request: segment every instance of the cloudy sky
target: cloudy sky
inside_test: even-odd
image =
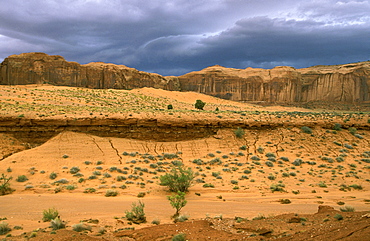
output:
[[[0,0],[0,62],[9,55],[27,52],[43,52],[54,55],[61,55],[69,61],[84,63],[99,61],[126,65],[143,71],[154,72],[164,75],[179,75],[217,64],[227,67],[239,68],[254,67],[271,68],[278,65],[286,65],[298,68],[324,64],[340,64],[370,60],[370,0],[206,0]]]

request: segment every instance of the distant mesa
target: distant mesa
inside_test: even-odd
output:
[[[226,68],[219,65],[208,67],[200,71],[191,72],[181,76],[165,76],[141,71],[121,65],[98,62],[82,65],[78,63],[66,61],[63,57],[56,55],[51,56],[44,53],[24,53],[19,55],[12,55],[6,58],[0,65],[0,85],[7,85],[45,84],[102,89],[131,89],[149,87],[167,90],[186,91],[192,91],[230,100],[275,103],[291,103],[317,101],[351,103],[362,103],[370,101],[370,62],[361,62],[350,64],[330,66],[316,66],[308,68],[296,69],[292,67],[280,66],[270,69],[250,68],[242,69]]]

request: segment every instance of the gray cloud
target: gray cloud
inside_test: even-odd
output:
[[[255,1],[251,0],[176,0],[172,1],[162,0],[147,1],[143,0],[35,0],[31,1],[11,0],[0,0],[0,44],[5,47],[0,49],[0,60],[12,54],[37,51],[62,55],[68,60],[83,63],[94,61],[101,61],[127,65],[144,71],[155,72],[165,75],[178,75],[212,65],[219,64],[228,67],[245,68],[250,66],[270,68],[279,65],[289,65],[295,67],[303,67],[319,64],[335,64],[367,60],[370,52],[370,1],[350,1],[284,0],[280,1],[270,0]]]

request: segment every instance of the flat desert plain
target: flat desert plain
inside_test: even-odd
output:
[[[257,240],[370,240],[370,235],[370,173],[370,117],[368,112],[315,109],[275,106],[264,107],[254,104],[234,102],[191,92],[173,92],[148,88],[132,90],[101,90],[43,85],[0,86],[1,116],[0,149],[0,172],[3,176],[2,182],[11,177],[9,182],[12,192],[0,197],[0,229],[5,226],[11,229],[0,236],[5,240]],[[174,223],[172,217],[175,212],[167,197],[173,194],[164,186],[160,185],[160,177],[179,167],[191,169],[196,174],[185,197],[188,203],[181,209],[179,222]],[[63,229],[53,230],[49,221],[43,222],[43,211],[52,208],[57,209],[60,218],[67,226]],[[136,224],[126,219],[126,212],[140,202],[144,204],[146,223]],[[197,99],[206,103],[203,111],[193,107]],[[77,224],[85,228],[77,231]]]

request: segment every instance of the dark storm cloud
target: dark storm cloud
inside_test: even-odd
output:
[[[0,0],[0,60],[12,54],[37,51],[62,55],[68,60],[83,63],[94,61],[101,61],[127,65],[144,71],[155,72],[166,75],[184,73],[217,64],[235,68],[258,67],[273,67],[277,65],[286,65],[301,67],[318,64],[336,64],[369,59],[370,1],[340,1],[330,0],[326,1],[308,0],[304,1],[290,0],[277,1],[273,0],[199,0],[195,1],[183,0],[154,0],[150,1],[138,0],[42,0]]]

